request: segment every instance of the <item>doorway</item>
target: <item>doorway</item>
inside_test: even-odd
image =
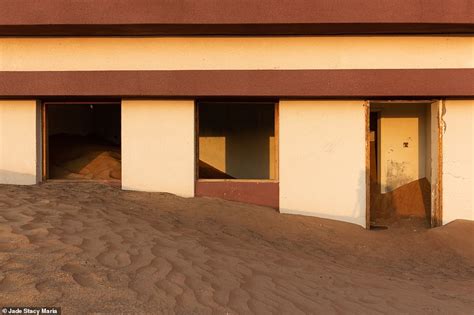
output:
[[[433,222],[437,219],[439,205],[436,200],[439,185],[438,162],[437,154],[439,146],[438,102],[370,102],[369,128],[368,141],[370,141],[369,149],[370,169],[369,180],[370,184],[370,228],[387,228],[393,226],[425,227],[434,226]]]
[[[79,180],[106,181],[121,181],[121,107],[119,102],[44,102],[43,107],[43,180]]]

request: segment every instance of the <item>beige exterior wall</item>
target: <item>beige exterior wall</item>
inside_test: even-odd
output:
[[[376,110],[380,109],[379,130],[379,156],[378,171],[381,187],[381,192],[385,193],[416,180],[426,177],[427,163],[428,169],[432,166],[427,162],[427,110],[431,107],[427,104],[405,103],[406,104],[389,103],[379,104],[375,103],[371,105],[371,109]],[[408,147],[404,147],[404,143],[408,143]]]
[[[366,227],[366,179],[365,150],[365,114],[364,101],[346,101],[342,100],[334,101],[288,101],[280,101],[280,211],[284,213],[291,213],[315,216],[354,223]]]
[[[39,127],[40,129],[38,106],[36,100],[0,100],[0,184],[6,184],[29,185],[38,183],[40,174],[39,170],[40,162],[40,158]]]
[[[397,69],[408,68],[412,69],[433,68],[474,68],[474,60],[472,54],[474,47],[474,38],[457,36],[329,36],[296,36],[294,37],[154,37],[132,38],[105,37],[83,38],[0,38],[0,71],[107,70],[173,70],[196,69]]]
[[[443,120],[445,126],[443,138],[443,225],[457,219],[463,219],[474,220],[474,167],[473,163],[474,155],[474,100],[447,100],[445,104]]]
[[[194,102],[190,100],[123,100],[122,105],[122,188],[129,190],[168,192],[181,196],[188,197],[194,196],[195,167],[194,113]]]

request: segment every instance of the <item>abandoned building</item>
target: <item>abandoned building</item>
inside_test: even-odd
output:
[[[410,216],[422,217],[433,227],[459,219],[474,220],[474,40],[473,5],[471,0],[369,1],[360,9],[360,1],[245,1],[216,0],[196,1],[98,1],[21,0],[2,3],[0,9],[0,184],[32,185],[47,181],[106,181],[128,190],[172,193],[183,197],[208,196],[272,207],[284,213],[314,216],[350,222],[368,228],[384,218]]]

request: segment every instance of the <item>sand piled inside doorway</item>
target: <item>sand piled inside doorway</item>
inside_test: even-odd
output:
[[[390,192],[383,194],[380,193],[379,185],[372,184],[371,197],[371,212],[372,220],[382,220],[386,221],[395,220],[401,217],[412,217],[422,219],[426,219],[427,224],[429,221],[431,208],[430,183],[424,178],[409,183],[398,188]]]
[[[84,136],[66,135],[62,134],[50,137],[50,149],[49,153],[50,157],[50,178],[55,179],[86,180],[121,180],[121,154],[120,147],[98,138],[91,136]]]

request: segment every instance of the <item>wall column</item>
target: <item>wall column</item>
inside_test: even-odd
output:
[[[190,100],[123,100],[122,105],[122,188],[128,190],[166,192],[185,197],[194,197],[195,169],[195,118],[194,101]]]
[[[474,220],[474,127],[474,100],[446,100],[442,118],[445,127],[443,136],[442,161],[443,172],[442,179],[442,217],[443,225],[457,219]]]
[[[40,181],[40,132],[39,107],[36,100],[0,100],[0,184],[32,185]]]
[[[354,223],[365,227],[366,223],[365,209],[366,205],[365,114],[364,101],[346,101],[342,100],[334,101],[288,101],[280,101],[280,208],[280,212],[315,216]]]

